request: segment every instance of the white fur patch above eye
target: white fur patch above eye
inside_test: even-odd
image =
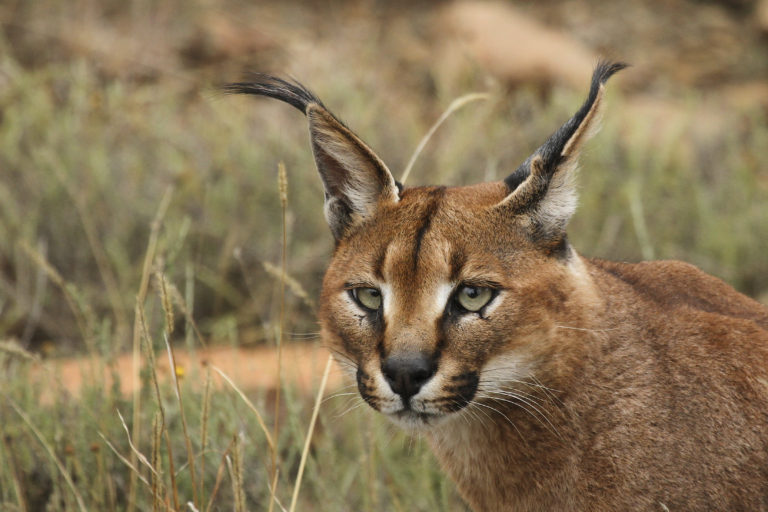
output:
[[[442,315],[447,306],[455,287],[452,283],[445,282],[438,285],[434,294],[433,311],[435,315]]]
[[[380,283],[379,286],[382,296],[382,304],[384,317],[387,322],[390,322],[392,319],[394,297],[391,286],[387,283]]]

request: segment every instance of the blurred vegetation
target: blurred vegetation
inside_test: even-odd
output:
[[[121,412],[132,432],[141,424],[141,452],[150,454],[152,424],[159,410],[148,373],[143,374],[143,407],[134,415],[136,402],[98,384],[115,356],[134,347],[134,315],[154,225],[158,242],[149,271],[163,274],[187,310],[168,324],[155,279],[141,304],[158,351],[163,333],[173,342],[196,346],[192,317],[208,343],[254,344],[274,341],[279,321],[280,279],[282,232],[276,168],[282,160],[288,171],[287,249],[289,274],[314,299],[333,245],[321,213],[323,192],[310,155],[304,118],[289,107],[273,102],[221,95],[216,87],[250,69],[296,75],[378,152],[398,177],[419,140],[455,96],[472,91],[490,92],[490,100],[473,103],[454,114],[430,141],[409,178],[409,185],[435,183],[458,185],[503,178],[573,112],[582,101],[591,69],[584,69],[584,88],[542,83],[508,84],[465,57],[447,74],[430,55],[435,29],[433,13],[443,3],[289,2],[246,5],[240,2],[78,2],[77,6],[41,0],[0,5],[0,340],[9,340],[0,354],[4,382],[0,407],[0,507],[4,510],[78,510],[78,503],[55,459],[60,461],[90,510],[124,510],[133,473],[99,437],[110,439],[118,452],[130,458],[131,449],[115,409]],[[743,56],[732,68],[714,67],[707,58],[674,66],[673,50],[636,63],[610,85],[604,127],[584,152],[580,177],[581,205],[570,227],[570,241],[583,255],[633,261],[654,257],[688,260],[752,296],[768,303],[768,105],[761,96],[753,100],[736,84],[766,80],[765,36],[734,33],[729,40]],[[395,434],[377,417],[359,408],[338,418],[324,410],[309,460],[300,510],[456,510],[461,503],[421,441]],[[210,416],[203,420],[204,374],[181,381],[190,432],[182,433],[179,402],[170,389],[162,389],[167,434],[173,453],[162,462],[166,487],[178,490],[184,504],[197,489],[210,494],[217,477],[223,455],[240,449],[247,473],[242,484],[249,509],[269,501],[269,472],[263,435],[251,411],[227,388],[212,391]],[[46,356],[86,352],[103,356],[90,386],[78,400],[58,390],[54,374],[45,385],[31,374],[38,364],[27,350]],[[595,11],[591,34],[575,29],[556,1],[525,7],[596,48],[627,52],[630,61],[644,53],[627,40],[608,11]],[[293,482],[311,411],[311,403],[288,387],[280,449],[284,481]],[[715,3],[671,2],[695,24],[700,9],[704,28],[715,13],[723,16],[722,31],[750,16],[750,2]],[[316,332],[312,303],[289,289],[286,299],[287,333]],[[209,457],[201,483],[194,483],[186,466],[185,440],[201,458],[205,422]],[[236,490],[225,477],[214,509],[232,508]],[[149,510],[153,493],[138,483],[138,509]],[[599,4],[585,0],[565,10],[581,14]],[[271,410],[267,391],[255,397],[258,410]],[[281,484],[277,494],[283,504],[290,502],[290,485]],[[734,57],[717,46],[717,63]],[[174,463],[176,480],[171,484],[168,462]],[[692,46],[678,33],[675,44]],[[645,10],[653,13],[657,3],[645,2]]]
[[[215,87],[251,68],[298,74],[400,174],[418,140],[455,96],[474,90],[490,91],[492,100],[464,108],[437,132],[420,158],[408,184],[434,183],[463,184],[504,177],[576,109],[585,90],[549,84],[505,84],[471,62],[446,75],[437,63],[410,58],[408,53],[430,42],[423,27],[397,24],[408,13],[373,2],[337,3],[336,18],[319,23],[326,11],[302,2],[257,7],[235,3],[84,3],[79,11],[40,1],[10,3],[0,11],[4,32],[0,38],[0,170],[0,335],[18,338],[25,347],[53,346],[60,352],[80,348],[83,335],[60,289],[30,256],[30,249],[55,269],[101,327],[115,332],[112,350],[128,349],[131,317],[150,225],[163,193],[171,189],[172,200],[162,226],[160,255],[164,271],[190,301],[195,318],[207,336],[229,336],[234,328],[242,340],[253,343],[271,338],[276,280],[263,267],[280,259],[280,232],[276,178],[277,163],[284,160],[289,174],[289,271],[314,297],[332,244],[321,215],[322,188],[315,174],[302,117],[283,104],[222,96]],[[571,227],[571,240],[582,254],[633,261],[648,257],[687,259],[756,298],[768,292],[766,189],[766,104],[728,99],[744,94],[729,88],[765,50],[759,45],[716,86],[700,86],[714,77],[687,72],[694,86],[669,89],[669,76],[639,86],[632,74],[647,78],[650,66],[643,61],[611,84],[605,127],[582,158],[581,207]],[[296,331],[315,330],[312,309],[292,295],[289,306]],[[377,67],[349,65],[389,51],[391,58]],[[430,8],[416,5],[410,15],[428,24]],[[385,23],[403,28],[391,37],[380,31]],[[557,4],[546,2],[540,9],[549,16]],[[765,66],[756,64],[751,73],[759,80]],[[421,37],[427,42],[397,42]]]

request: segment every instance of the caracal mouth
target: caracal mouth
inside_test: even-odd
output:
[[[450,417],[456,414],[452,412],[442,413],[434,413],[418,412],[411,409],[402,409],[393,413],[385,414],[389,419],[397,425],[407,430],[428,430],[444,422]]]

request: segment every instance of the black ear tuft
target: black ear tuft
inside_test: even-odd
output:
[[[612,75],[629,66],[625,63],[600,60],[593,73],[588,97],[575,114],[553,134],[549,138],[535,153],[514,172],[507,177],[504,182],[512,193],[525,179],[530,172],[530,163],[533,157],[538,156],[542,159],[542,169],[547,176],[553,174],[557,169],[570,155],[564,152],[568,143],[572,140],[594,107],[599,95],[601,88]]]
[[[325,203],[324,212],[334,237],[338,240],[347,235],[351,228],[364,222],[374,215],[380,203],[398,201],[402,185],[397,184],[384,163],[365,143],[325,107],[315,95],[299,82],[287,80],[261,73],[253,73],[249,77],[252,81],[233,83],[223,86],[224,92],[265,96],[288,103],[305,114],[308,118],[311,143],[316,165],[325,189]]]
[[[234,94],[245,94],[265,96],[280,100],[291,105],[306,114],[308,106],[314,104],[324,108],[323,104],[312,92],[299,82],[294,80],[290,81],[263,73],[250,73],[247,81],[227,84],[222,87],[223,91]]]
[[[564,237],[566,225],[576,209],[577,197],[574,179],[580,149],[598,127],[606,80],[616,72],[626,67],[626,64],[601,61],[594,70],[587,98],[575,114],[567,121],[519,167],[503,181],[510,192],[497,207],[506,216],[526,215],[530,221],[531,237],[547,247]]]
[[[545,168],[554,170],[564,157],[563,152],[568,143],[581,126],[592,109],[598,97],[601,88],[612,75],[628,66],[628,64],[620,62],[599,61],[593,73],[588,97],[574,116],[558,129],[539,150],[539,154],[543,157]]]

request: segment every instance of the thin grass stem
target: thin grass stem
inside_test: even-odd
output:
[[[484,100],[489,98],[489,94],[485,93],[470,93],[454,99],[445,111],[441,115],[438,119],[430,128],[417,146],[408,162],[399,183],[405,184],[406,181],[416,161],[426,145],[437,130],[453,113],[461,108],[468,103],[479,100]]]
[[[169,359],[170,371],[176,396],[179,403],[180,414],[190,472],[191,483],[193,498],[193,503],[197,506],[199,506],[196,474],[194,461],[195,457],[188,429],[186,417],[184,410],[182,394],[180,388],[179,381],[176,369],[177,368],[175,356],[173,348],[169,341],[167,331],[164,336],[164,338]]]
[[[333,357],[329,355],[322,378],[315,402],[311,419],[302,454],[289,510],[289,512],[294,512],[296,505],[298,496],[302,481],[303,474],[316,422],[322,401],[323,394],[326,386],[332,363]]]
[[[31,421],[24,411],[11,399],[9,399],[9,404],[22,419],[41,444],[49,457],[54,463],[69,487],[76,500],[79,510],[83,512],[87,511],[84,500],[76,488],[68,472],[49,444],[46,441],[42,434]]]
[[[161,226],[173,195],[173,187],[169,186],[165,191],[151,225],[148,243],[143,263],[139,289],[136,300],[137,308],[142,308],[147,295],[151,273],[152,264],[154,260]],[[135,383],[133,394],[133,430],[132,435],[134,442],[139,443],[141,438],[141,414],[142,408],[140,378],[141,328],[137,314],[134,319],[134,324],[132,346],[132,377]],[[137,474],[133,471],[130,477],[127,508],[127,512],[134,512],[136,505],[136,482]],[[132,460],[135,466],[135,455],[132,454]]]

